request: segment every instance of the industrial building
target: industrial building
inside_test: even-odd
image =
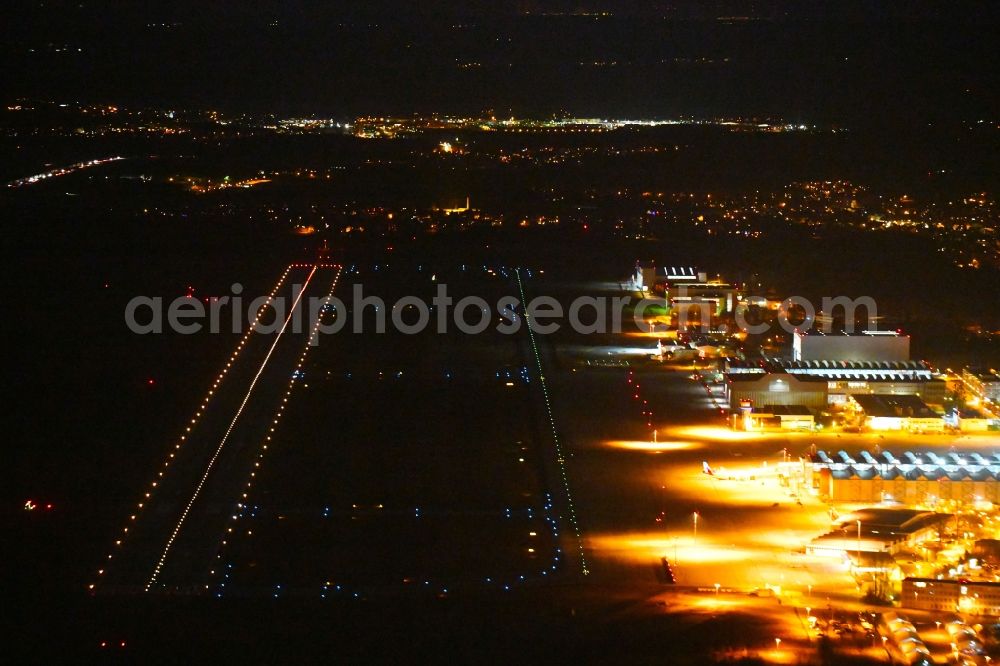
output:
[[[988,416],[978,410],[953,408],[944,415],[943,419],[947,427],[963,432],[983,432],[1000,429],[1000,420]]]
[[[743,429],[749,431],[772,430],[812,430],[815,425],[815,416],[809,408],[801,405],[772,405],[761,407],[752,407],[749,411],[743,410],[738,417],[743,419]]]
[[[826,379],[810,376],[801,376],[785,372],[764,372],[751,374],[726,374],[725,384],[726,398],[732,411],[749,408],[779,405],[799,405],[819,409],[825,408],[828,403],[828,383]]]
[[[726,394],[731,409],[735,410],[748,400],[752,406],[783,404],[796,404],[817,408],[846,404],[854,395],[912,395],[931,405],[942,405],[946,394],[946,382],[933,374],[929,367],[921,362],[774,361],[762,362],[751,362],[728,359],[724,367]]]
[[[842,518],[837,528],[811,541],[807,548],[809,554],[823,556],[839,556],[864,553],[886,553],[893,554],[916,547],[923,541],[937,535],[938,530],[953,517],[948,514],[897,508],[871,508],[858,511]]]
[[[949,580],[922,578],[904,578],[902,585],[902,594],[900,600],[904,607],[923,610],[955,612],[977,616],[1000,616],[1000,583],[963,580]]]
[[[851,396],[850,403],[861,414],[865,429],[882,431],[904,431],[918,433],[943,432],[946,424],[941,415],[934,412],[916,395],[881,395],[859,394]]]
[[[857,333],[827,333],[817,330],[802,331],[797,329],[793,337],[792,357],[794,361],[812,361],[816,360],[866,362],[901,362],[910,360],[910,337],[897,331],[864,331]]]
[[[798,375],[805,375],[839,379],[861,379],[868,377],[898,381],[927,380],[935,377],[933,370],[923,361],[845,361],[825,360],[793,361],[770,358],[765,360],[745,361],[734,359],[728,359],[725,368],[730,374],[751,374],[769,371],[784,371]]]
[[[709,279],[708,274],[693,267],[682,267],[671,266],[657,267],[654,263],[637,262],[632,279],[633,285],[638,290],[662,296],[672,312],[672,316],[683,316],[683,321],[694,322],[706,322],[725,313],[733,312],[741,296],[737,286],[718,279]]]
[[[891,501],[909,506],[933,506],[946,503],[964,504],[987,503],[1000,504],[1000,454],[954,453],[939,455],[931,451],[921,453],[905,452],[899,459],[887,450],[873,454],[865,450],[861,452],[857,461],[843,450],[832,456],[821,450],[812,458],[812,483],[820,498],[825,501],[851,503],[876,503]]]
[[[697,271],[694,267],[678,267],[668,266],[658,267],[652,262],[637,261],[632,279],[636,289],[642,291],[652,291],[657,284],[673,284],[673,285],[703,282],[707,282],[707,273]]]

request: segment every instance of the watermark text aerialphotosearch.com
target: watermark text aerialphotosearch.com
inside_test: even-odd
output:
[[[317,334],[350,333],[385,333],[389,327],[403,334],[418,334],[430,329],[440,334],[454,329],[464,334],[480,334],[491,327],[501,334],[515,334],[527,321],[535,334],[553,334],[565,326],[580,334],[622,333],[622,323],[630,317],[638,330],[653,332],[655,327],[646,318],[671,304],[661,298],[635,300],[628,296],[579,296],[566,303],[545,294],[521,302],[516,296],[503,296],[492,303],[478,296],[451,297],[446,284],[438,284],[436,293],[429,301],[417,296],[405,296],[389,304],[379,296],[364,294],[363,284],[353,285],[351,309],[337,296],[300,298],[302,285],[293,285],[291,298],[259,296],[244,303],[241,284],[232,285],[232,295],[203,301],[190,297],[177,297],[166,303],[162,297],[136,296],[127,303],[124,314],[127,327],[136,334],[162,333],[166,330],[181,334],[218,333],[228,328],[233,334],[244,331],[244,322],[250,321],[256,333],[277,333],[287,321],[294,333],[305,331],[318,319]],[[874,329],[877,318],[876,302],[870,297],[823,297],[819,309],[805,297],[793,296],[783,301],[772,322],[749,322],[750,307],[735,307],[731,322],[713,322],[710,303],[684,304],[675,308],[677,329],[703,332],[725,330],[762,334],[777,326],[787,331],[812,328],[817,312],[832,313],[841,308],[845,330],[851,333],[858,314],[863,310],[867,329]],[[829,318],[824,318],[824,326],[831,326]],[[310,344],[318,344],[318,334]]]

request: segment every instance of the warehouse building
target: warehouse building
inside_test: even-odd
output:
[[[734,311],[741,296],[738,286],[728,283],[719,278],[710,279],[707,273],[690,266],[668,266],[658,267],[652,262],[637,262],[632,279],[633,286],[638,290],[663,297],[677,323],[692,322],[707,323],[713,318]]]
[[[910,337],[897,331],[864,331],[857,333],[827,333],[817,330],[804,331],[797,329],[794,333],[793,339],[792,358],[796,361],[824,360],[829,361],[878,362],[901,362],[910,360]]]
[[[899,459],[889,451],[884,450],[875,454],[865,451],[860,452],[858,461],[843,450],[832,456],[821,450],[812,458],[812,483],[819,497],[825,501],[851,503],[876,503],[890,501],[909,506],[934,506],[944,503],[967,504],[1000,503],[1000,454],[954,453],[939,455],[932,451],[914,453],[907,450]]]
[[[843,517],[837,528],[811,541],[807,548],[807,554],[823,556],[840,556],[863,553],[887,553],[892,554],[917,547],[922,542],[937,535],[938,530],[953,517],[948,514],[897,508],[867,508]]]
[[[947,383],[922,362],[912,361],[899,362],[791,361],[770,360],[757,362],[727,359],[724,368],[730,409],[736,409],[741,400],[751,399],[755,405],[779,404],[805,404],[812,407],[846,404],[851,396],[867,394],[880,395],[915,395],[929,405],[944,405]],[[825,392],[824,404],[791,400],[786,396],[771,396],[766,394],[772,378],[786,379],[792,377],[801,381],[797,383],[788,382],[788,387],[797,387],[808,393]],[[777,383],[776,388],[785,393],[785,386]],[[746,392],[756,392],[756,396],[750,396]]]
[[[785,372],[764,372],[751,374],[726,374],[725,388],[727,400],[733,413],[741,409],[779,405],[798,405],[818,409],[824,408],[827,404],[828,381],[817,377],[795,375]]]
[[[813,413],[808,407],[801,405],[770,405],[761,407],[751,407],[750,411],[743,410],[739,416],[744,419],[743,429],[749,431],[774,430],[812,430],[815,425],[815,417]]]
[[[977,410],[952,408],[944,416],[944,421],[947,427],[966,433],[973,432],[983,432],[1000,429],[1000,420],[991,417]]]
[[[860,394],[851,396],[850,400],[852,407],[861,412],[865,428],[878,431],[904,431],[918,433],[943,432],[946,424],[942,416],[934,412],[917,395],[881,395]]]
[[[635,288],[641,291],[652,291],[656,285],[674,285],[696,283],[703,283],[707,281],[707,274],[699,271],[694,267],[686,266],[667,266],[657,267],[654,262],[637,261],[635,267],[632,280]]]

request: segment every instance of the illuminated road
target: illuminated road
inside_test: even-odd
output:
[[[109,158],[97,159],[76,163],[65,167],[56,168],[52,170],[18,179],[7,183],[7,187],[14,188],[22,187],[67,175],[85,169],[101,166],[105,164],[126,159],[120,156],[114,156]]]
[[[224,530],[234,500],[239,497],[247,475],[251,473],[258,447],[273,425],[273,415],[286,395],[287,385],[314,325],[309,321],[308,302],[311,297],[324,298],[330,291],[340,270],[330,265],[292,265],[284,274],[271,295],[282,305],[276,314],[270,307],[258,314],[270,332],[248,330],[216,380],[212,383],[178,441],[168,449],[159,468],[130,515],[92,585],[102,592],[143,590],[181,592],[204,590],[206,571],[214,557],[218,534]]]

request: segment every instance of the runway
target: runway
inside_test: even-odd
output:
[[[268,303],[258,311],[256,326],[252,322],[217,376],[209,385],[177,439],[151,459],[152,478],[125,519],[120,532],[89,586],[92,591],[104,593],[148,591],[190,593],[205,589],[206,578],[228,520],[243,495],[247,477],[252,474],[259,449],[280,416],[291,382],[316,323],[310,320],[309,299],[324,299],[332,293],[342,269],[328,264],[296,264],[288,267],[272,290]]]

